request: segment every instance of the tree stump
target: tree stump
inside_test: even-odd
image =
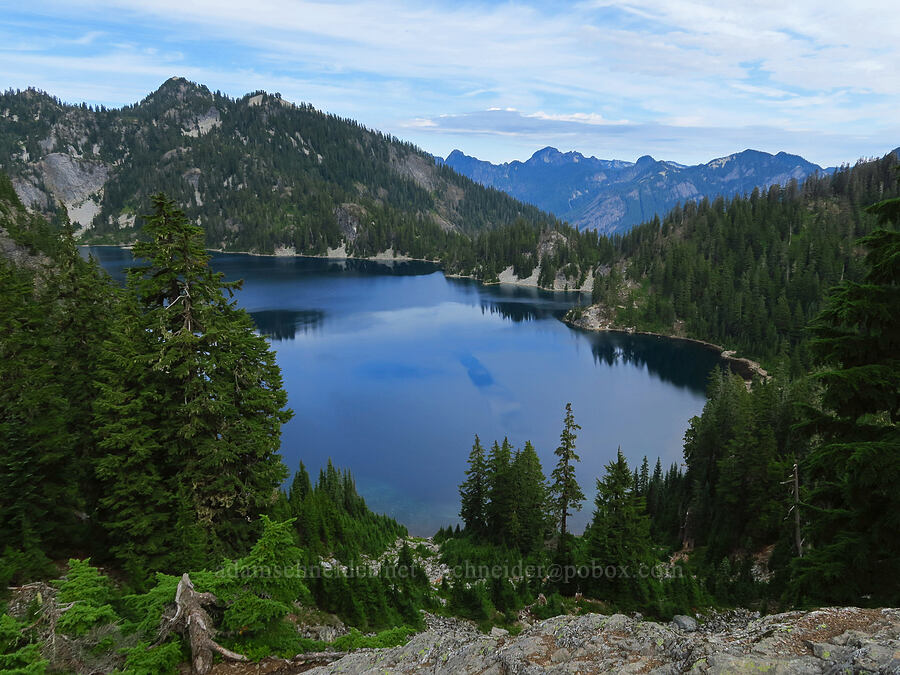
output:
[[[247,657],[224,648],[213,640],[216,632],[211,619],[204,607],[216,603],[218,599],[211,593],[200,593],[196,591],[187,573],[184,573],[177,587],[175,597],[175,613],[171,618],[165,617],[157,644],[161,643],[173,630],[181,633],[190,643],[192,656],[192,672],[196,675],[207,675],[213,663],[213,654],[217,652],[227,659],[235,661],[248,661]]]

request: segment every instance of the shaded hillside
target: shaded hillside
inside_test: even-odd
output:
[[[97,242],[125,242],[133,239],[149,194],[163,190],[184,207],[189,218],[204,227],[209,247],[272,253],[278,248],[320,254],[345,242],[352,253],[370,254],[390,248],[418,257],[435,257],[459,233],[470,233],[511,223],[520,217],[531,224],[550,224],[554,219],[497,191],[483,188],[446,167],[436,166],[431,156],[406,143],[304,105],[290,104],[279,96],[258,92],[235,100],[180,78],[172,78],[141,102],[117,110],[68,105],[36,90],[0,94],[0,165],[9,174],[23,203],[48,212],[63,204],[85,240]]]
[[[727,197],[749,193],[756,187],[766,188],[772,185],[784,185],[793,180],[801,181],[823,169],[801,157],[781,152],[776,155],[749,150],[713,160],[705,164],[688,166],[643,156],[635,163],[616,160],[602,160],[575,152],[562,153],[549,146],[538,151],[525,162],[517,161],[496,165],[470,157],[455,149],[444,163],[484,185],[493,187],[550,212],[580,228],[595,229],[604,233],[622,232],[657,215],[662,216],[677,204],[721,195]]]

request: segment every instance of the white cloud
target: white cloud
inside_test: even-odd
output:
[[[900,97],[900,13],[890,1],[823,3],[819,0],[759,0],[753,3],[724,3],[719,0],[599,0],[538,8],[516,1],[481,5],[399,0],[327,2],[304,0],[255,0],[252,9],[239,0],[35,0],[27,9],[33,17],[0,35],[0,67],[13,86],[38,85],[71,101],[96,96],[105,104],[133,102],[170,75],[180,74],[235,95],[262,87],[389,131],[415,129],[417,142],[446,143],[447,125],[428,124],[444,113],[453,117],[476,108],[515,112],[534,121],[534,129],[527,132],[541,146],[541,127],[563,133],[554,123],[572,123],[565,133],[570,146],[590,153],[591,128],[625,125],[649,135],[632,137],[635,144],[655,142],[648,129],[680,127],[780,130],[787,141],[796,129],[816,136],[822,144],[814,161],[835,163],[847,149],[834,138],[869,138],[887,148],[897,144],[895,119]],[[494,120],[477,128],[481,137],[524,138],[520,123],[504,128]],[[671,158],[685,161],[694,148],[685,144]],[[29,30],[42,39],[20,39]]]
[[[542,120],[551,121],[574,122],[579,124],[598,125],[627,124],[628,120],[610,120],[599,114],[595,113],[578,112],[572,113],[549,113],[542,111],[538,111],[534,113],[525,113],[524,116]]]

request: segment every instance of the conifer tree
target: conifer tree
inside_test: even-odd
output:
[[[514,512],[519,530],[513,533],[513,542],[524,554],[539,550],[543,544],[547,528],[547,486],[539,458],[532,444],[528,440],[522,450],[516,453],[512,463],[513,481],[515,493]]]
[[[298,471],[295,474],[292,481],[288,498],[294,518],[299,515],[301,510],[303,501],[307,495],[311,492],[312,488],[309,474],[303,462],[301,460]]]
[[[24,633],[27,625],[14,619],[3,612],[0,616],[0,666],[1,672],[19,675],[45,675],[50,661],[41,657],[41,645],[30,641]]]
[[[95,444],[92,408],[98,393],[96,374],[101,353],[101,338],[113,330],[110,318],[121,298],[112,281],[93,257],[86,261],[80,256],[68,216],[63,212],[56,277],[53,282],[58,312],[54,327],[57,338],[65,345],[64,356],[57,364],[57,375],[67,393],[67,426],[72,436],[72,446],[69,469],[80,493],[79,508],[89,516],[93,516],[98,496],[92,461],[95,456]],[[99,534],[90,517],[90,531],[79,527],[76,532],[78,537],[92,537]]]
[[[103,456],[98,459],[97,471],[104,484],[103,521],[111,538],[111,548],[136,575],[142,569],[168,569],[177,550],[206,555],[236,552],[249,545],[253,529],[250,525],[276,496],[276,490],[286,472],[278,454],[280,427],[290,416],[274,356],[264,339],[255,333],[251,318],[228,297],[241,284],[227,281],[208,267],[209,255],[203,248],[203,233],[163,194],[153,197],[154,212],[146,221],[148,240],[135,245],[134,254],[149,261],[149,265],[128,270],[128,292],[132,307],[119,318],[118,329],[107,344],[97,409],[97,437]],[[147,566],[156,555],[162,558]],[[142,497],[135,501],[132,490]]]
[[[233,562],[227,562],[224,570],[218,575],[216,593],[225,605],[221,627],[240,636],[240,641],[249,645],[268,647],[261,653],[266,654],[296,640],[296,627],[287,618],[296,602],[310,602],[309,590],[298,572],[297,566],[304,560],[304,552],[295,545],[292,521],[274,522],[262,515],[262,531],[258,540],[244,557]]]
[[[57,345],[46,319],[47,306],[35,301],[34,278],[20,273],[0,259],[0,331],[4,336],[0,343],[0,441],[3,457],[0,463],[0,540],[3,546],[0,556],[18,553],[27,568],[16,572],[28,574],[44,571],[49,563],[44,552],[53,536],[55,518],[71,524],[71,515],[65,513],[65,509],[74,505],[74,487],[71,474],[66,471],[73,439],[66,427],[66,393],[56,377],[52,352]]]
[[[468,460],[469,467],[466,471],[467,478],[460,486],[461,505],[460,516],[465,524],[466,530],[478,537],[486,533],[487,472],[487,467],[484,449],[481,445],[479,437],[476,435]]]
[[[97,442],[97,454],[94,464],[100,490],[97,516],[105,532],[107,549],[133,581],[142,583],[153,570],[176,572],[180,562],[180,541],[177,535],[176,466],[166,451],[166,441],[158,427],[161,412],[157,389],[149,383],[152,373],[152,355],[145,341],[145,333],[140,327],[140,317],[133,302],[125,302],[116,309],[112,318],[115,328],[104,341],[97,374],[100,392],[94,406]]]
[[[0,443],[5,455],[0,467],[0,557],[7,547],[18,552],[21,574],[37,574],[45,561],[45,552],[55,557],[90,538],[88,531],[95,496],[87,459],[92,447],[91,410],[97,354],[95,336],[106,332],[109,309],[114,302],[114,292],[93,263],[80,259],[64,210],[57,220],[62,232],[44,232],[38,216],[26,216],[22,208],[21,217],[37,251],[44,255],[42,262],[20,266],[0,258],[0,335]],[[4,205],[0,201],[0,225],[14,230],[11,220],[4,220]]]
[[[897,424],[900,406],[900,232],[879,230],[859,241],[870,249],[866,258],[869,270],[862,283],[846,282],[835,290],[814,325],[814,352],[826,369],[817,376],[824,386],[823,411],[813,416],[807,427],[823,439],[812,449],[806,465],[813,483],[808,499],[812,549],[807,556],[795,560],[794,589],[802,598],[857,603],[862,596],[875,605],[900,603],[900,541],[896,535],[900,527],[900,434]],[[879,203],[872,209],[887,222],[900,223],[900,199]]]
[[[515,509],[516,496],[512,466],[512,447],[506,437],[501,444],[495,441],[487,459],[487,478],[488,500],[486,506],[486,520],[488,536],[497,544],[512,544],[513,532],[519,529],[520,525],[516,520]]]
[[[558,547],[559,552],[563,551],[566,545],[565,541],[567,533],[567,519],[571,514],[570,509],[577,511],[581,509],[581,503],[585,497],[576,479],[574,463],[581,460],[575,452],[576,431],[582,428],[575,423],[571,403],[567,403],[563,430],[560,437],[560,444],[555,453],[559,458],[557,465],[551,475],[552,483],[550,489],[552,510],[560,526],[560,537]]]
[[[597,481],[596,509],[587,535],[589,556],[594,564],[605,570],[616,570],[611,574],[596,575],[592,580],[592,590],[598,597],[644,603],[650,599],[649,573],[654,561],[650,536],[650,521],[645,512],[645,500],[637,492],[632,473],[619,447],[616,460],[605,465],[605,476]]]
[[[661,460],[658,456],[652,476],[649,480],[646,501],[647,499],[647,509],[652,521],[660,509],[661,493],[663,486],[663,478],[662,471]]]
[[[638,481],[635,484],[637,492],[642,496],[646,498],[649,487],[649,465],[647,456],[645,455],[642,462]]]
[[[703,538],[709,530],[714,513],[721,458],[729,440],[734,437],[738,412],[745,408],[737,403],[746,392],[743,382],[739,377],[732,376],[716,367],[710,376],[706,402],[701,416],[692,418],[684,439],[684,455],[687,466],[686,479],[690,486],[691,493],[690,516],[686,525],[686,537],[690,539],[696,536]]]

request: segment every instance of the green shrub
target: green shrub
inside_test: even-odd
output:
[[[532,612],[538,619],[545,619],[560,615],[567,614],[569,609],[560,593],[553,593],[547,599],[547,603],[542,605],[536,603],[532,608]]]
[[[108,579],[95,568],[90,565],[90,560],[70,559],[67,576],[53,582],[58,588],[57,600],[60,604],[73,603],[70,609],[64,612],[57,623],[57,630],[71,636],[82,636],[95,627],[119,622],[120,618],[112,606],[113,594],[112,586]]]
[[[471,619],[477,622],[482,622],[489,619],[493,614],[494,609],[491,603],[484,582],[478,582],[468,584],[463,581],[456,581],[451,585],[449,602],[447,606],[449,611],[458,616]]]
[[[149,643],[143,642],[132,648],[123,649],[122,653],[126,654],[126,660],[124,666],[115,672],[120,675],[175,675],[178,671],[178,666],[184,659],[181,639],[176,639],[151,649]]]
[[[165,609],[174,599],[179,579],[175,576],[156,573],[156,584],[147,593],[127,595],[122,599],[123,614],[129,622],[125,627],[126,632],[136,632],[143,638],[154,638],[160,626],[160,620]],[[197,584],[192,575],[192,581]]]
[[[334,640],[332,645],[335,650],[342,651],[351,651],[363,648],[388,648],[402,645],[406,643],[411,635],[416,633],[416,629],[408,626],[399,626],[379,633],[374,636],[367,636],[354,629],[349,633]]]
[[[220,627],[235,648],[251,658],[259,658],[273,654],[289,656],[298,649],[299,637],[295,626],[287,618],[295,602],[311,603],[311,595],[303,580],[300,566],[305,557],[304,552],[295,545],[293,521],[275,522],[263,516],[263,533],[246,557],[225,564],[221,570],[210,577],[210,589],[197,584],[198,590],[211,590],[225,606]]]
[[[0,673],[7,675],[43,675],[46,671],[48,661],[41,658],[39,646],[30,642],[23,633],[24,624],[3,613],[0,617]]]
[[[55,570],[51,562],[43,552],[35,548],[29,549],[25,551],[17,550],[7,546],[0,557],[0,593],[4,593],[7,586],[20,584],[37,579],[55,576]]]
[[[382,631],[374,635],[365,635],[356,629],[352,629],[348,634],[338,637],[332,642],[319,641],[302,638],[301,642],[302,652],[329,651],[353,651],[358,649],[375,648],[388,648],[402,645],[409,641],[411,635],[418,631],[413,627],[403,625]]]

